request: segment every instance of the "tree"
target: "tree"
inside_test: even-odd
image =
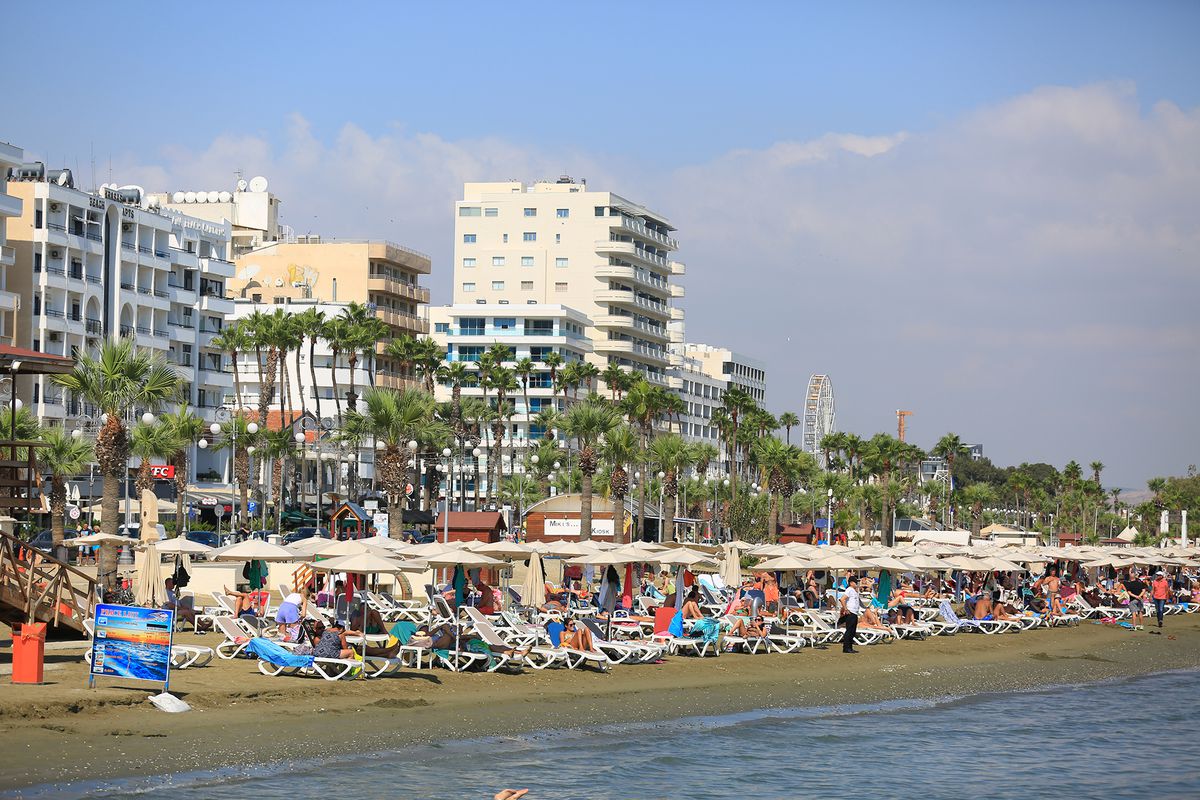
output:
[[[120,484],[126,474],[129,451],[128,432],[123,419],[124,413],[141,408],[156,411],[160,405],[176,398],[180,387],[179,377],[160,355],[138,349],[130,339],[113,338],[104,342],[97,354],[79,353],[74,367],[69,374],[55,376],[54,381],[75,396],[97,407],[106,416],[97,436],[95,448],[103,485],[101,531],[113,535],[117,535]],[[115,586],[116,552],[114,547],[101,547],[99,573],[102,584],[108,588]],[[147,536],[152,532],[143,530],[142,535]]]
[[[375,323],[380,322],[366,305],[351,301],[339,317],[346,323],[346,332],[343,346],[348,358],[349,376],[349,387],[347,395],[347,405],[352,410],[357,407],[356,370],[360,353],[368,352],[368,358],[372,358],[376,344],[380,337],[378,327]]]
[[[260,459],[271,464],[271,499],[274,510],[274,525],[276,532],[282,529],[283,489],[285,483],[284,469],[286,461],[293,458],[297,451],[292,428],[284,425],[281,429],[266,431],[261,440]]]
[[[347,412],[344,428],[347,435],[360,439],[372,438],[384,444],[384,449],[376,451],[376,478],[379,489],[387,496],[389,506],[398,505],[403,513],[407,506],[406,486],[408,482],[407,463],[410,456],[406,448],[409,440],[426,441],[448,432],[444,423],[434,421],[434,401],[432,396],[418,389],[407,389],[400,391],[384,388],[373,388],[364,392],[364,411],[352,410]]]
[[[600,375],[610,392],[610,399],[615,403],[619,402],[622,394],[627,385],[629,374],[615,362],[610,362]]]
[[[1101,473],[1105,467],[1102,461],[1097,460],[1090,463],[1090,469],[1092,470],[1094,483],[1098,486],[1101,484]]]
[[[557,399],[558,392],[561,387],[559,373],[565,362],[563,356],[554,350],[542,356],[542,362],[548,369],[550,373],[552,394],[552,400],[555,407],[560,408]]]
[[[605,435],[601,448],[601,455],[609,469],[609,489],[614,506],[614,542],[625,543],[624,533],[625,527],[625,501],[630,487],[628,466],[638,459],[640,452],[638,435],[629,425],[618,425]]]
[[[439,343],[431,337],[426,336],[415,340],[414,351],[414,366],[417,373],[423,379],[425,390],[428,394],[433,395],[436,379],[445,362],[445,351]]]
[[[655,437],[649,447],[649,459],[652,469],[663,472],[663,489],[664,503],[670,500],[670,508],[661,509],[664,520],[670,512],[672,538],[674,538],[674,520],[678,515],[677,503],[679,476],[693,464],[692,455],[689,447],[682,437],[677,434],[671,433]],[[666,540],[667,531],[659,531],[661,540]]]
[[[309,370],[316,411],[316,416],[320,419],[322,415],[320,393],[317,389],[317,383],[315,359],[315,351],[316,345],[323,332],[325,321],[324,313],[315,308],[311,307],[295,316],[296,332],[302,341],[306,339],[309,346]],[[302,413],[307,413],[307,394],[304,389],[301,376],[300,355],[300,349],[299,345],[296,349],[296,373],[301,402]]]
[[[323,327],[321,338],[325,339],[331,349],[330,372],[330,379],[337,412],[338,425],[340,429],[343,420],[342,399],[338,389],[337,373],[340,354],[348,349],[352,344],[351,330],[348,322],[343,317],[337,317],[326,321]]]
[[[654,426],[662,411],[664,404],[664,394],[644,379],[639,379],[631,383],[622,401],[621,408],[633,426],[637,428],[641,438],[641,452],[647,455]],[[640,527],[640,537],[646,539],[648,524],[645,514],[645,498],[647,480],[639,481],[638,506],[637,514]]]
[[[238,415],[221,424],[219,438],[214,443],[214,449],[222,450],[227,449],[232,450],[232,466],[240,497],[240,505],[235,520],[231,518],[231,524],[238,522],[244,525],[248,520],[248,507],[251,472],[249,447],[259,445],[264,431],[263,427],[256,426],[255,434],[250,432],[250,422],[244,415]]]
[[[789,411],[785,411],[779,417],[779,424],[785,428],[785,443],[790,445],[790,432],[793,427],[800,425],[801,421],[797,414]]]
[[[168,456],[168,463],[175,467],[176,511],[175,534],[182,534],[185,519],[184,500],[187,489],[190,466],[189,454],[192,445],[197,442],[206,429],[204,421],[185,406],[173,412],[162,415],[161,420],[171,432],[171,437],[176,446],[174,452]]]
[[[75,439],[61,426],[52,426],[41,430],[38,437],[47,446],[34,449],[39,470],[50,475],[51,489],[49,495],[49,508],[51,517],[52,544],[56,547],[61,546],[64,539],[65,515],[68,479],[83,472],[94,459],[92,443],[85,438]]]
[[[238,356],[246,352],[252,347],[251,338],[247,331],[247,326],[236,322],[225,326],[221,332],[212,338],[210,347],[228,354],[230,359],[235,391],[235,409],[241,409],[244,405]]]
[[[969,485],[962,490],[963,500],[970,509],[972,522],[971,532],[973,537],[978,537],[982,526],[983,511],[985,507],[995,502],[996,494],[992,487],[987,484],[976,483]]]
[[[960,437],[952,433],[946,433],[937,443],[931,451],[933,455],[944,459],[947,463],[948,470],[953,476],[954,464],[957,458],[966,454],[967,450]]]
[[[580,514],[582,539],[590,539],[592,527],[592,483],[598,464],[596,447],[606,434],[619,424],[619,415],[614,409],[601,405],[584,403],[573,406],[564,417],[564,428],[569,436],[575,438],[579,451],[579,468],[581,475],[581,503]]]

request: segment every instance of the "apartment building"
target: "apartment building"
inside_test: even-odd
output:
[[[10,220],[8,233],[15,260],[8,289],[17,295],[23,317],[16,333],[16,345],[57,355],[96,351],[105,337],[131,337],[139,347],[162,353],[182,375],[187,402],[208,418],[213,418],[233,382],[224,354],[210,345],[234,307],[225,297],[226,283],[234,274],[234,264],[227,259],[231,231],[228,223],[199,220],[152,205],[139,187],[104,186],[94,193],[76,188],[69,170],[47,170],[39,163],[21,165],[7,184],[8,192],[21,203],[20,216]],[[18,391],[42,422],[92,429],[100,423],[96,410],[63,392],[45,377],[35,377]],[[197,469],[203,473],[212,466],[201,459]]]
[[[412,375],[383,352],[388,340],[404,335],[424,336],[429,334],[428,306],[430,291],[419,284],[419,277],[430,273],[431,262],[428,256],[390,241],[374,240],[344,240],[324,241],[319,237],[312,236],[296,240],[273,242],[237,257],[237,279],[231,282],[231,297],[280,306],[295,300],[315,300],[336,303],[355,302],[371,306],[376,316],[387,323],[390,334],[377,345],[377,385],[395,388],[411,385]]]
[[[677,356],[669,372],[670,387],[685,401],[686,410],[679,418],[678,433],[690,441],[718,444],[719,432],[716,426],[711,423],[715,411],[722,406],[722,399],[728,382],[704,372],[702,363],[695,359]]]
[[[230,256],[234,259],[246,253],[271,243],[287,239],[287,232],[279,223],[279,199],[269,191],[266,177],[256,176],[248,181],[239,178],[233,191],[223,190],[177,191],[150,195],[151,202],[197,219],[218,223],[228,221],[231,226]]]
[[[682,347],[682,356],[698,363],[705,374],[723,381],[729,385],[736,385],[743,389],[760,405],[765,404],[766,380],[766,368],[763,362],[725,348],[703,344],[687,343]]]
[[[463,200],[456,202],[453,300],[456,307],[473,304],[512,307],[548,304],[580,310],[590,321],[586,334],[594,346],[587,358],[602,369],[612,362],[639,373],[655,384],[667,386],[669,321],[682,318],[683,312],[671,304],[685,293],[675,280],[686,271],[683,264],[670,258],[678,247],[668,218],[611,192],[590,191],[585,182],[563,177],[554,182],[501,182],[464,184]]]
[[[7,194],[7,180],[0,180],[0,341],[16,345],[17,316],[20,310],[19,295],[9,290],[8,275],[9,271],[15,264],[15,250],[7,244],[7,219],[21,217],[23,205],[21,199]],[[0,178],[6,178],[10,168],[18,167],[23,161],[23,149],[0,141]]]

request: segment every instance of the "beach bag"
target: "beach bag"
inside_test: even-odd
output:
[[[175,570],[172,577],[177,589],[186,588],[190,580],[190,575],[180,562],[177,562]]]

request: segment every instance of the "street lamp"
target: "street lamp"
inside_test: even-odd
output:
[[[832,544],[832,513],[833,489],[829,488],[827,491],[828,504],[827,517],[827,528],[826,544]]]
[[[446,486],[445,501],[443,516],[444,523],[443,528],[443,544],[448,543],[449,525],[450,497],[452,489],[452,472],[453,462],[452,458],[453,452],[448,446],[442,449],[442,456],[447,459],[447,466],[437,465],[438,471],[448,474]]]
[[[665,521],[664,517],[665,493],[665,473],[660,471],[656,474],[660,482],[659,533],[659,542],[664,541],[664,531]],[[674,534],[672,538],[674,539]]]

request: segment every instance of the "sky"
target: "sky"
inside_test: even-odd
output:
[[[21,10],[19,28],[44,35],[7,37],[4,50],[20,84],[38,90],[12,94],[0,117],[0,136],[53,167],[71,166],[85,187],[111,180],[158,190],[232,189],[236,171],[267,176],[292,229],[344,238],[389,238],[433,256],[433,302],[450,302],[453,208],[464,181],[580,177],[664,213],[679,228],[689,340],[729,346],[768,364],[768,408],[799,411],[810,373],[831,375],[841,430],[895,433],[895,409],[910,409],[909,440],[928,448],[948,430],[983,446],[994,463],[1103,461],[1105,485],[1139,489],[1153,475],[1181,474],[1200,459],[1200,317],[1200,4],[1189,2],[826,3],[390,4],[207,4],[199,8],[134,2],[119,8],[71,2]]]

